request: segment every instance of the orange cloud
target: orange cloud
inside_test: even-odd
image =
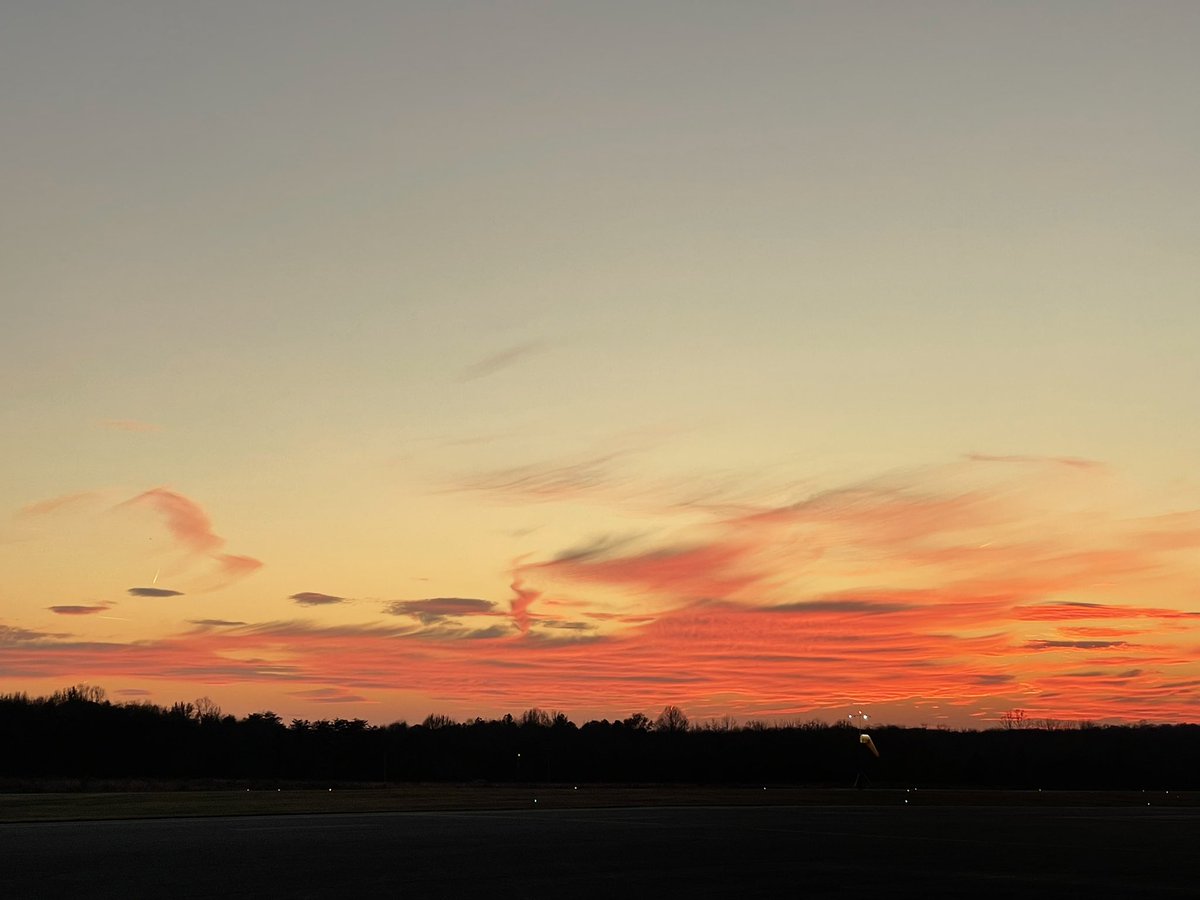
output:
[[[787,503],[712,512],[705,523],[630,540],[601,541],[514,564],[508,603],[450,597],[395,602],[389,610],[401,619],[340,625],[311,621],[250,623],[197,619],[196,629],[152,642],[99,643],[17,629],[0,633],[0,669],[15,675],[189,679],[211,684],[243,682],[293,684],[296,691],[344,690],[347,695],[380,697],[400,688],[486,715],[537,705],[622,713],[674,703],[699,714],[800,716],[848,705],[906,710],[916,722],[933,702],[986,721],[1015,706],[1049,718],[1191,720],[1200,706],[1200,660],[1193,600],[1195,563],[1200,544],[1195,513],[1129,518],[1099,502],[1095,467],[1051,465],[1035,480],[985,482],[933,470],[825,491]],[[159,496],[145,500],[205,548],[213,528],[194,506]]]

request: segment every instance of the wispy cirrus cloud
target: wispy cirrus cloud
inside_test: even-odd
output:
[[[612,466],[615,455],[603,455],[583,459],[532,464],[489,471],[462,477],[455,483],[455,489],[495,494],[512,499],[541,500],[557,500],[568,499],[603,489],[609,489],[614,485],[615,476]]]

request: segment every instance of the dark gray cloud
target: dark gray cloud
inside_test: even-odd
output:
[[[1135,668],[1119,672],[1115,672],[1104,670],[1093,670],[1069,672],[1065,674],[1072,678],[1100,678],[1118,680],[1136,677],[1142,674],[1144,670]]]
[[[348,703],[371,702],[365,697],[357,694],[349,693],[338,695],[339,696],[317,697],[308,698],[310,702],[331,704],[334,703]]]
[[[48,610],[59,615],[75,616],[92,615],[105,611],[110,608],[110,604],[99,604],[95,605],[59,605],[47,607]]]
[[[461,373],[461,380],[468,381],[488,376],[511,366],[531,355],[543,350],[545,346],[543,342],[534,340],[518,343],[488,356],[464,368]]]
[[[463,626],[450,621],[440,621],[413,631],[408,636],[421,640],[440,641],[476,640],[509,637],[516,633],[515,627],[509,623],[492,625],[485,628],[472,628]]]
[[[405,601],[395,601],[387,605],[386,610],[390,615],[415,617],[424,624],[433,624],[442,621],[448,617],[483,615],[493,614],[494,602],[482,599],[442,597]]]
[[[1161,687],[1170,689],[1185,688],[1200,687],[1200,679],[1191,680],[1172,682],[1164,682]]]
[[[1082,469],[1102,468],[1104,464],[1098,461],[1084,458],[1041,456],[1014,454],[999,454],[969,453],[964,455],[968,461],[979,462],[1030,464],[1053,464]]]
[[[0,625],[0,646],[13,646],[21,644],[35,644],[43,642],[49,639],[59,639],[67,637],[67,634],[36,631],[14,626]]]
[[[218,619],[200,619],[198,620],[188,620],[189,624],[195,625],[203,628],[232,627],[246,625],[247,623],[243,621],[237,621]]]
[[[249,635],[266,635],[284,638],[294,636],[323,636],[352,637],[359,636],[384,638],[409,636],[414,633],[413,627],[395,626],[383,626],[374,624],[329,626],[306,620],[279,620],[246,625],[241,633]]]
[[[128,589],[128,593],[133,596],[144,597],[164,597],[181,596],[184,592],[154,587],[136,587]]]
[[[137,697],[150,695],[151,691],[144,689],[129,688],[127,689],[119,689],[112,692],[116,695],[125,696],[132,696]]]
[[[346,598],[317,592],[301,592],[288,597],[299,605],[312,606],[337,604],[346,602]]]
[[[589,631],[594,630],[596,626],[588,623],[576,621],[563,621],[541,620],[537,623],[542,627],[565,630]]]
[[[329,687],[305,690],[293,691],[288,692],[290,695],[303,698],[312,702],[327,703],[348,702],[346,703],[369,702],[368,698],[350,692],[343,688],[336,688]]]
[[[615,483],[611,470],[615,455],[609,455],[557,463],[542,463],[486,472],[461,479],[457,487],[462,490],[487,492],[533,500],[558,499],[577,496]]]
[[[806,612],[821,613],[826,612],[845,613],[886,614],[914,609],[914,605],[887,601],[883,602],[855,599],[799,601],[761,608],[767,612]]]
[[[608,535],[596,538],[588,543],[568,548],[555,555],[552,559],[551,563],[574,562],[583,562],[606,557],[627,546],[636,539],[633,535],[621,537]]]
[[[1126,641],[1074,640],[1036,640],[1026,644],[1027,648],[1038,650],[1067,648],[1076,649],[1106,649],[1129,646]]]
[[[1008,674],[984,674],[975,676],[971,679],[973,683],[981,685],[997,685],[1010,683],[1015,680],[1015,676]]]
[[[557,646],[611,643],[612,638],[597,632],[593,629],[582,630],[571,627],[557,627],[539,620],[536,626],[520,635],[523,645],[530,647],[553,647]]]

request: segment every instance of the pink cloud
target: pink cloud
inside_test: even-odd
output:
[[[29,504],[21,508],[18,513],[18,517],[39,517],[62,510],[74,509],[95,502],[101,498],[101,493],[94,491],[80,491]]]
[[[514,595],[510,603],[512,618],[521,633],[528,633],[533,616],[529,611],[532,604],[541,596],[540,592],[525,588],[518,577],[511,585]]]
[[[208,553],[216,550],[224,544],[224,540],[214,533],[209,518],[198,504],[181,494],[162,488],[153,488],[127,501],[123,505],[149,506],[162,516],[168,530],[180,545],[194,553]]]
[[[139,433],[144,433],[155,432],[161,430],[161,426],[136,420],[128,419],[110,419],[101,421],[101,426],[108,429]]]
[[[224,554],[219,554],[213,557],[217,562],[224,576],[229,579],[240,578],[253,573],[264,565],[260,560],[247,556]]]
[[[251,574],[262,567],[263,563],[254,557],[216,552],[226,544],[224,539],[215,533],[209,517],[198,503],[182,494],[162,488],[153,488],[122,503],[122,507],[144,507],[152,509],[162,518],[168,531],[181,549],[191,554],[208,556],[217,564],[218,579],[204,589],[211,590]]]

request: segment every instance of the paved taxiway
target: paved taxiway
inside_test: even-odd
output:
[[[867,896],[888,900],[900,897],[1195,897],[1200,883],[1200,809],[938,807],[716,807],[347,814],[0,824],[0,880],[5,898],[290,897],[568,897]]]

